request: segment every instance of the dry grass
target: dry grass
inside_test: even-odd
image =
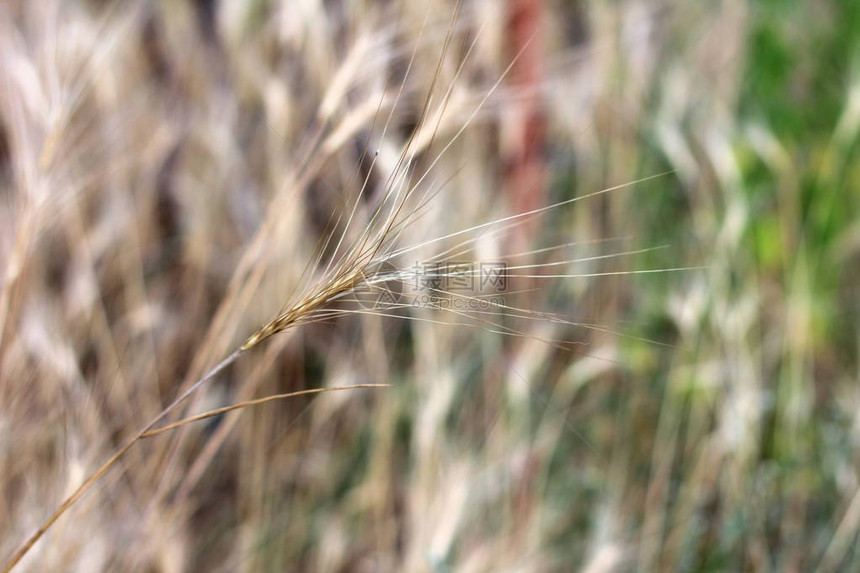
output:
[[[0,564],[23,571],[462,571],[837,570],[852,563],[859,521],[856,472],[835,444],[816,460],[820,440],[847,432],[856,417],[851,352],[816,338],[816,268],[807,228],[796,222],[806,204],[790,149],[764,125],[739,117],[747,33],[759,16],[742,0],[703,8],[679,1],[580,5],[515,0],[427,3],[231,1],[207,2],[19,2],[0,5]],[[778,273],[750,256],[747,245],[761,201],[752,194],[756,160],[778,181],[778,233],[786,255]],[[423,263],[505,261],[503,302],[480,306],[490,293],[411,285],[426,276]],[[849,98],[822,156],[818,180],[837,189],[848,168],[858,123]],[[437,272],[450,281],[475,278],[469,266]],[[847,261],[856,243],[848,231],[838,242]]]

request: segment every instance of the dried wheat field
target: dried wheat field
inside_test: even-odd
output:
[[[518,0],[6,0],[0,3],[0,571],[281,572],[856,571],[860,522],[860,161],[860,4],[846,1]]]

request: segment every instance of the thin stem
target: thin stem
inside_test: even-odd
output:
[[[164,409],[100,467],[92,474],[68,497],[64,501],[20,547],[3,569],[1,573],[9,573],[21,560],[54,523],[112,468],[121,457],[136,443],[140,440],[172,411],[183,402],[200,387],[215,376],[232,363],[245,351],[237,349],[202,377]]]
[[[342,390],[350,390],[366,388],[386,388],[392,386],[389,384],[360,384],[348,386],[334,387],[311,389],[267,396],[262,398],[247,401],[220,408],[187,418],[181,420],[162,427],[144,432],[140,437],[145,438],[152,437],[167,431],[172,430],[191,423],[220,415],[232,411],[277,400],[304,395],[316,394]]]

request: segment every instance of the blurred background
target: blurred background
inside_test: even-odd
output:
[[[527,312],[453,317],[439,308],[353,314],[289,330],[254,348],[203,388],[183,411],[185,415],[275,393],[361,383],[387,383],[392,387],[301,397],[246,409],[144,440],[55,525],[17,568],[22,571],[464,571],[854,571],[858,563],[860,399],[858,384],[860,245],[857,138],[860,127],[860,3],[844,0],[599,1],[467,0],[463,2],[288,0],[8,1],[0,4],[0,561],[4,561],[79,484],[175,397],[280,310],[304,274],[334,214],[352,208],[364,222],[385,192],[404,149],[415,165],[403,176],[432,197],[399,239],[406,246],[618,185],[625,187],[550,209],[520,225],[479,234],[468,257],[531,264],[578,260],[531,273],[567,276],[511,281],[504,303]],[[408,266],[446,251],[435,242],[399,261]],[[436,77],[428,123],[420,111]]]

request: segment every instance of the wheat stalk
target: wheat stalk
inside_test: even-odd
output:
[[[355,223],[359,200],[367,184],[367,177],[351,205],[332,219],[335,227],[346,213],[345,225],[325,267],[321,265],[322,256],[335,234],[326,232],[307,268],[322,268],[322,274],[285,305],[275,317],[252,333],[241,345],[193,383],[130,439],[82,483],[22,544],[3,568],[4,573],[11,571],[61,516],[89,490],[138,442],[207,418],[269,402],[304,395],[313,395],[338,390],[385,388],[388,384],[361,384],[350,386],[312,389],[249,400],[186,418],[158,427],[162,422],[191,396],[245,353],[277,334],[305,324],[352,314],[368,313],[405,319],[417,319],[383,311],[410,306],[406,304],[360,309],[341,308],[338,304],[353,297],[383,292],[388,281],[406,282],[415,276],[407,270],[388,271],[386,265],[418,249],[453,239],[465,238],[452,248],[464,253],[485,231],[505,232],[530,219],[567,205],[666,175],[661,173],[540,208],[503,217],[412,245],[399,246],[398,241],[405,227],[418,216],[435,194],[429,186],[421,197],[415,196],[444,154],[448,152],[506,76],[527,46],[523,47],[496,82],[485,94],[467,120],[426,167],[414,165],[412,159],[419,150],[432,146],[453,92],[453,81],[431,116],[431,103],[445,55],[448,51],[460,7],[457,2],[434,75],[423,104],[417,126],[410,134],[384,187],[385,193],[365,229],[346,247],[347,234]],[[606,273],[574,273],[537,274],[537,269],[556,267],[599,257],[509,267],[509,270],[529,270],[529,274],[509,273],[504,277],[545,278],[563,278],[687,270],[691,267]],[[479,311],[462,312],[437,306],[437,310],[474,321],[477,328],[512,336],[535,337],[508,326],[501,325]],[[546,320],[601,330],[596,326],[557,315],[509,306],[494,309],[505,316]],[[511,258],[545,252],[568,245],[513,254]],[[469,47],[455,75],[456,82],[477,38]],[[330,102],[327,98],[321,113],[326,119],[331,115]],[[626,256],[639,251],[625,251],[604,257]],[[405,183],[413,169],[417,175],[414,183]],[[321,128],[312,139],[318,144],[323,134]],[[554,341],[543,341],[565,349],[571,349]],[[378,115],[387,96],[383,96],[377,108]],[[437,254],[437,259],[451,252],[450,248]],[[463,296],[456,293],[438,291],[447,296]],[[450,323],[420,317],[427,322]],[[388,125],[387,120],[382,128],[383,137]],[[377,160],[374,153],[371,169]],[[401,97],[399,90],[394,103]]]
[[[331,390],[387,387],[380,384],[368,384],[337,388],[317,389],[271,396],[241,403],[173,423],[157,430],[154,428],[202,386],[233,363],[244,353],[275,334],[314,318],[315,313],[328,303],[355,291],[379,270],[372,265],[379,253],[383,252],[392,234],[397,231],[401,215],[411,193],[417,186],[412,186],[401,198],[393,193],[400,175],[406,171],[410,149],[419,130],[416,129],[405,146],[389,183],[385,199],[394,203],[388,219],[379,219],[380,209],[361,238],[340,260],[333,270],[328,265],[324,277],[295,302],[287,305],[276,317],[253,333],[245,342],[195,382],[142,428],[70,494],[60,505],[21,545],[2,569],[3,573],[11,571],[61,516],[89,490],[137,443],[141,440],[201,419],[271,401],[300,395],[326,392]],[[432,96],[443,60],[447,52],[460,7],[459,0],[451,20],[434,77],[423,106],[419,126],[423,126],[429,112]],[[327,98],[320,108],[324,116],[330,104]],[[336,252],[347,232],[345,228]],[[320,256],[328,240],[320,246]]]

